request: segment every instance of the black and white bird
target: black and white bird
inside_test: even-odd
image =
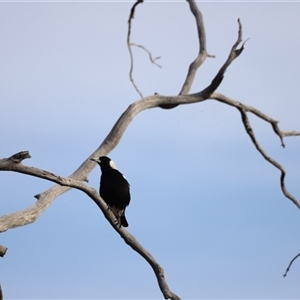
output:
[[[119,222],[123,227],[128,227],[128,223],[125,217],[125,208],[129,205],[130,199],[130,186],[123,174],[118,171],[116,166],[114,162],[109,158],[105,156],[102,156],[98,158],[90,158],[99,164],[101,169],[102,173],[100,181],[100,188],[99,193],[102,199],[108,204],[115,216]]]

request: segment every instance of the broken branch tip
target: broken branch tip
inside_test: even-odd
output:
[[[24,159],[31,158],[31,154],[30,156],[29,151],[23,151],[19,152],[13,155],[9,158],[12,162],[17,164],[21,163]]]

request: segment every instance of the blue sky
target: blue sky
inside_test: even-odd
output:
[[[127,210],[128,228],[164,268],[167,281],[171,289],[184,299],[211,298],[299,298],[300,260],[296,261],[285,280],[282,275],[293,256],[300,252],[299,229],[299,210],[282,195],[279,185],[279,171],[266,162],[254,148],[242,125],[238,111],[209,99],[204,103],[179,107],[173,110],[152,109],[142,112],[133,120],[118,146],[109,155],[131,183],[132,201]],[[85,158],[97,148],[122,112],[133,102],[139,99],[129,80],[129,55],[126,46],[127,21],[132,2],[114,3],[96,2],[0,3],[0,23],[1,157],[6,157],[23,150],[29,150],[32,158],[24,163],[65,176],[73,172]],[[10,249],[1,261],[0,280],[6,299],[56,298],[143,299],[162,298],[153,272],[144,260],[130,249],[110,226],[93,202],[79,191],[72,190],[55,200],[48,210],[33,224],[2,233],[0,243]],[[254,106],[279,121],[282,130],[300,130],[299,82],[300,74],[299,3],[199,3],[205,22],[208,52],[217,57],[207,59],[198,72],[191,92],[200,91],[209,83],[225,60],[237,36],[237,17],[242,19],[244,39],[250,38],[242,55],[230,66],[218,91],[241,102]],[[161,56],[162,70],[151,65],[146,54],[141,49],[134,49],[135,62],[134,77],[144,96],[157,92],[163,95],[176,95],[180,91],[189,65],[199,51],[195,23],[186,2],[153,3],[147,2],[138,6],[132,28],[132,41],[148,48],[154,56]],[[286,183],[290,192],[299,199],[300,137],[285,138],[286,148],[282,149],[269,124],[250,116],[255,133],[264,149],[287,169]],[[49,182],[15,173],[1,172],[1,215],[24,209],[36,202],[33,196],[53,186]],[[90,174],[89,185],[98,189],[100,171],[98,167]]]

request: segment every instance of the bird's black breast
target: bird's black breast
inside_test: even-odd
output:
[[[100,195],[106,203],[110,205],[110,206],[114,206],[120,209],[124,209],[129,204],[130,200],[130,188],[129,184],[122,174],[118,170],[114,169],[110,169],[102,172],[100,184]]]

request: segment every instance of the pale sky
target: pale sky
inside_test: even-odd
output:
[[[165,276],[171,290],[183,299],[216,298],[228,299],[299,298],[300,258],[295,262],[286,278],[281,277],[290,261],[300,250],[299,229],[299,211],[281,192],[279,182],[280,172],[264,160],[254,147],[245,131],[238,110],[209,99],[202,103],[177,107],[172,110],[153,109],[142,112],[133,120],[118,146],[109,155],[131,184],[131,202],[126,212],[130,231],[157,260],[165,270]],[[127,22],[132,2],[0,2],[0,23],[1,159],[27,149],[33,157],[23,163],[64,176],[71,174],[101,143],[118,118],[129,105],[140,98],[132,86],[128,76],[130,64],[126,42]],[[55,200],[48,210],[33,224],[1,233],[0,244],[9,248],[6,256],[0,260],[0,279],[5,299],[163,299],[153,272],[143,259],[129,248],[111,227],[95,204],[80,191],[72,190]],[[198,72],[191,92],[197,92],[207,86],[226,59],[237,36],[237,18],[241,19],[243,26],[243,39],[250,38],[243,53],[228,69],[218,91],[241,102],[255,107],[280,122],[280,129],[300,131],[300,79],[300,3],[271,3],[197,2],[205,21],[208,52],[217,57],[207,59]],[[135,64],[134,79],[145,97],[152,94],[177,95],[181,88],[189,65],[198,53],[197,34],[193,17],[186,2],[153,3],[147,1],[138,7],[132,25],[132,41],[145,46],[156,56],[160,56],[161,70],[151,64],[146,53],[139,49],[134,49]],[[290,192],[300,201],[300,137],[285,138],[286,148],[282,148],[270,125],[250,115],[254,131],[263,148],[287,170],[286,185]],[[35,196],[53,185],[49,182],[10,172],[0,172],[1,215],[24,209],[34,204]],[[101,170],[97,168],[91,173],[88,184],[98,189]]]

